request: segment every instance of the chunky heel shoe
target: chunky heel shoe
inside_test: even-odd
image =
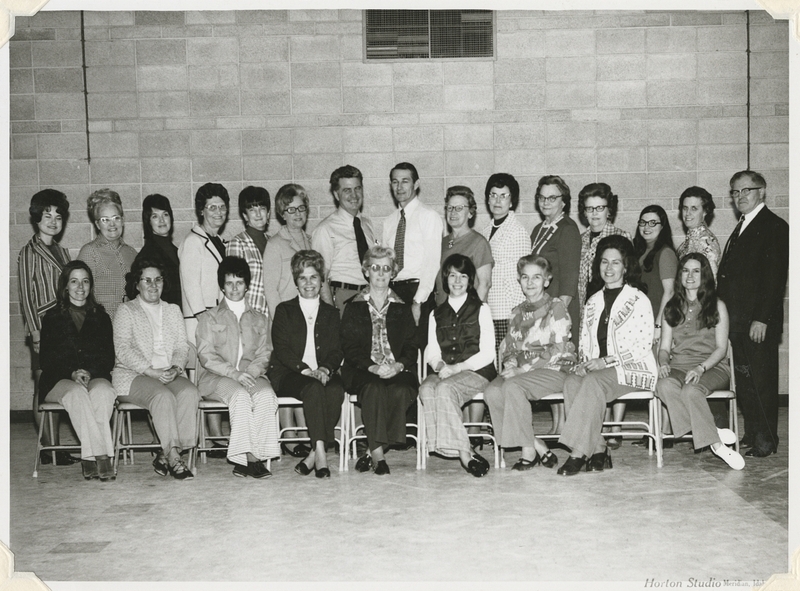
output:
[[[583,456],[579,458],[573,457],[569,457],[562,466],[558,469],[557,474],[567,476],[572,476],[585,469],[587,462],[586,457]]]
[[[385,460],[379,460],[375,466],[374,471],[375,475],[382,475],[389,474],[390,472],[388,465]]]
[[[85,480],[90,480],[99,478],[98,470],[96,461],[88,460],[82,460],[81,463],[82,469],[82,473]]]
[[[466,471],[476,477],[481,477],[488,473],[490,466],[487,460],[478,454],[474,454],[468,463],[464,468]]]
[[[307,476],[312,472],[312,468],[309,467],[302,461],[295,466],[295,472],[303,476]]]
[[[319,469],[315,469],[315,477],[321,479],[326,478],[330,478],[331,474],[329,469],[328,467],[324,467]]]
[[[280,447],[283,454],[299,458],[304,458],[308,456],[311,451],[310,447],[302,443],[296,444],[293,448],[289,448],[285,443],[281,443]]]
[[[524,458],[520,458],[512,467],[512,470],[517,471],[526,471],[531,469],[538,464],[543,462],[539,454],[537,453],[535,458],[532,460],[528,460]]]
[[[154,470],[158,475],[163,476],[167,476],[169,472],[169,467],[163,454],[159,453],[156,457],[153,462],[153,466]]]
[[[115,480],[116,478],[112,464],[111,458],[106,458],[97,460],[97,467],[98,477],[101,482],[105,482],[111,480]]]
[[[543,466],[551,469],[557,466],[558,462],[557,456],[552,452],[548,450],[541,458],[540,461]]]
[[[356,462],[355,468],[358,472],[363,473],[367,472],[371,469],[373,465],[372,458],[368,455],[362,455]]]
[[[603,452],[593,454],[587,463],[586,472],[599,472],[605,469],[611,469],[613,466],[607,449]]]

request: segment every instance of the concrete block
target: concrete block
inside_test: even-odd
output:
[[[61,129],[62,133],[81,133],[85,134],[86,126],[85,120],[73,119],[75,120],[61,120]]]
[[[648,80],[663,80],[686,79],[693,79],[697,78],[697,62],[695,54],[650,54],[646,56],[646,71]]]
[[[31,133],[59,133],[61,130],[61,125],[60,121],[13,121],[13,116],[11,126],[12,134]],[[14,97],[12,97],[12,114],[13,110]]]
[[[11,186],[25,186],[38,187],[40,181],[39,177],[38,162],[33,160],[11,160],[9,163],[9,175]]]
[[[697,53],[697,73],[698,79],[717,78],[745,78],[747,70],[747,58],[745,53],[733,52],[720,52],[716,53]]]
[[[313,62],[338,60],[340,49],[340,41],[338,36],[332,35],[320,35],[318,36],[295,36],[290,38],[290,44],[291,58],[293,62],[309,61]]]
[[[278,180],[294,178],[292,172],[292,160],[291,156],[285,155],[260,155],[258,156],[246,156],[242,159],[243,169],[243,177],[245,181],[266,180]],[[272,189],[273,198],[277,190],[277,186]]]
[[[345,36],[340,39],[340,52],[339,59],[343,61],[355,61],[363,59],[363,38],[361,34],[355,35]]]
[[[667,53],[671,54],[680,53],[694,53],[696,50],[696,29],[692,27],[671,27],[646,29],[646,53]]]
[[[494,71],[493,62],[485,61],[447,61],[443,63],[444,67],[444,80],[445,84],[459,85],[467,85],[471,84],[484,85],[492,85],[494,77]]]
[[[789,117],[756,117],[751,119],[751,141],[754,143],[789,143]]]
[[[554,172],[550,173],[546,163],[544,148],[530,148],[525,150],[495,150],[495,169],[490,172],[503,171],[513,171],[514,177],[519,177],[519,175],[542,175],[546,170],[551,174],[559,174]]]
[[[541,58],[546,55],[545,44],[545,35],[544,31],[534,30],[526,30],[524,31],[516,31],[505,33],[497,33],[496,43],[497,59],[504,59]]]
[[[443,150],[444,142],[444,129],[440,126],[414,126],[410,127],[396,127],[393,131],[393,147],[395,151],[439,151]],[[363,152],[363,149],[352,150],[355,151]]]
[[[242,161],[240,157],[221,157],[196,157],[191,159],[192,175],[192,181],[201,183],[210,182],[242,181]]]
[[[187,158],[158,157],[160,158],[141,158],[141,181],[144,183],[174,183],[187,182],[191,181],[191,161]]]
[[[554,56],[595,55],[595,31],[590,29],[584,29],[582,30],[547,30],[545,33],[546,56]]]
[[[647,103],[647,91],[646,82],[642,80],[623,80],[619,81],[610,81],[598,82],[596,86],[597,92],[597,106],[607,108],[612,107],[630,107],[645,106]]]
[[[557,82],[570,81],[592,81],[596,80],[597,70],[594,56],[582,56],[578,57],[550,57],[546,58],[546,78],[548,82],[553,81]]]
[[[26,94],[34,92],[33,81],[33,70],[25,68],[27,69],[9,69],[9,86],[11,94]]]
[[[143,131],[156,131],[163,130],[165,127],[163,119],[137,119],[133,120],[118,120],[113,122],[113,131],[134,131],[138,132]],[[104,125],[106,123],[112,123],[110,122],[98,122]],[[112,131],[112,129],[105,129],[105,131]],[[90,122],[90,127],[93,123],[95,122]]]
[[[363,34],[363,25],[358,22],[336,22],[316,22],[314,26],[314,32],[318,35],[341,35],[343,39],[359,37]]]
[[[499,60],[494,63],[494,80],[495,84],[519,83],[527,83],[539,80],[544,80],[545,76],[545,59],[541,58],[537,59],[509,59]]]
[[[189,102],[190,112],[192,116],[215,116],[240,115],[239,100],[238,94],[229,90],[193,90],[189,92]]]
[[[282,88],[289,89],[289,79],[290,67],[288,63],[269,62],[269,63],[240,64],[239,69],[239,74],[241,78],[241,88],[267,88],[271,89]]]
[[[722,25],[722,13],[718,12],[692,11],[686,11],[684,12],[675,12],[670,14],[672,27],[696,26],[705,25]]]
[[[84,94],[80,93],[52,93],[48,94],[37,95],[34,97],[36,113],[36,119],[41,120],[76,119],[81,119],[85,118]],[[14,116],[14,111],[15,103],[23,97],[12,97],[11,108],[12,106],[12,120],[22,118]],[[33,116],[25,118],[33,119]]]
[[[84,15],[85,23],[85,27],[100,27],[112,25],[115,26],[130,26],[134,25],[135,21],[134,11],[110,11],[106,12],[90,11],[86,11]]]
[[[288,61],[289,57],[289,42],[287,38],[283,37],[239,37],[239,59],[240,63],[250,63],[273,62],[277,61],[282,62]]]
[[[135,63],[135,41],[118,40],[113,42],[101,41],[92,41],[86,43],[86,62],[89,67],[96,66],[133,66]]]
[[[13,39],[16,41],[48,41],[56,40],[56,30],[52,28],[36,28],[34,29],[20,28],[15,30],[15,33]]]
[[[495,172],[495,160],[493,151],[488,150],[486,151],[462,151],[451,153],[445,153],[445,172],[448,177],[453,176],[487,176]]]
[[[677,199],[684,190],[689,187],[697,184],[696,172],[692,171],[688,172],[684,171],[674,171],[658,172],[653,168],[649,161],[648,166],[649,170],[647,176],[647,198],[656,200],[671,199]],[[704,187],[710,190],[710,187]]]
[[[283,23],[288,21],[288,10],[237,10],[235,13],[237,23],[246,23],[250,24],[265,23]]]
[[[72,28],[80,27],[80,14],[76,11],[41,11],[30,17],[28,26],[33,27]]]
[[[91,166],[91,180],[92,184],[109,185],[131,183],[137,183],[141,182],[140,168],[138,159],[106,158],[93,158]]]
[[[747,33],[745,25],[732,25],[728,26],[699,27],[697,30],[697,48],[699,52],[734,51],[743,51],[746,49]]]
[[[265,119],[263,116],[253,115],[248,116],[241,116],[221,117],[215,118],[215,122],[216,128],[221,130],[228,129],[238,130],[249,129],[260,129],[265,127]]]
[[[787,116],[789,115],[789,111],[788,104],[782,104],[778,105],[775,105],[775,115],[780,116]]]
[[[789,103],[789,83],[788,79],[774,78],[763,78],[761,79],[755,79],[751,81],[751,88],[750,99],[752,104]]]
[[[241,90],[241,115],[267,115],[272,114],[274,115],[290,113],[290,96],[288,90],[279,90],[260,89],[256,90]]]
[[[624,172],[615,173],[610,172],[603,175],[603,182],[606,182],[612,188],[612,192],[618,195],[619,199],[619,211],[632,209],[626,204],[633,198],[646,195],[647,179],[648,173]],[[580,224],[577,214],[577,196],[580,189],[591,182],[595,182],[594,178],[584,178],[578,183],[573,184],[568,176],[566,179],[572,189],[573,200],[572,217]],[[641,208],[636,209],[637,215]]]
[[[189,89],[209,89],[232,88],[239,87],[239,70],[229,65],[221,66],[190,66],[188,70],[189,74]]]
[[[239,59],[239,53],[238,40],[234,38],[195,38],[187,40],[187,56],[189,65],[201,65],[238,63]]]
[[[154,26],[177,25],[181,25],[185,24],[185,13],[182,11],[135,11],[134,16],[136,26]]]
[[[752,52],[775,51],[780,51],[785,52],[789,42],[789,30],[785,22],[782,21],[771,24],[765,25],[751,25],[750,32],[750,48]]]
[[[142,92],[138,93],[138,108],[140,117],[184,117],[189,115],[189,96],[187,92],[177,91],[168,91],[164,92]]]
[[[530,123],[514,123],[510,124],[498,123],[494,125],[493,142],[493,148],[497,150],[507,150],[526,149],[533,146],[540,147],[544,147],[545,143],[545,124],[542,122],[534,122]]]
[[[601,29],[596,32],[596,54],[637,54],[645,52],[645,29]]]
[[[347,87],[343,87],[343,113],[391,112],[393,108],[393,90],[391,86],[381,86]]]
[[[651,120],[647,122],[648,145],[652,146],[656,145],[694,145],[698,143],[698,122],[695,120],[680,120],[672,119],[670,120]]]
[[[36,89],[36,93],[58,93],[83,92],[83,76],[81,68],[38,68],[33,70]]]
[[[241,155],[241,138],[239,130],[195,130],[190,133],[190,152],[192,156],[211,156],[223,154],[227,156]]]
[[[111,39],[160,39],[162,31],[160,26],[124,26],[120,27],[111,27],[109,30],[109,35]]]
[[[639,146],[647,144],[647,125],[646,121],[636,120],[622,120],[618,121],[606,121],[598,122],[596,128],[597,145],[610,147],[617,146]]]
[[[265,154],[282,154],[291,153],[292,149],[292,130],[288,129],[268,129],[264,130],[242,130],[242,154],[246,155]]]
[[[155,39],[151,40],[136,40],[136,63],[138,66],[149,65],[186,65],[187,61],[187,41],[183,39]]]
[[[173,158],[189,155],[189,132],[181,131],[158,131],[156,132],[145,132],[138,134],[139,148],[139,153],[142,158],[160,157]]]
[[[444,87],[436,85],[421,85],[417,86],[394,86],[394,99],[395,111],[402,112],[439,111],[443,109],[444,105]]]
[[[322,62],[318,63],[293,63],[291,66],[291,84],[293,89],[298,88],[339,88],[342,84],[341,68],[339,62]]]
[[[81,32],[79,28],[71,28],[67,29],[56,29],[56,41],[73,41],[81,39]]]
[[[39,183],[43,186],[81,184],[87,184],[89,181],[89,166],[85,160],[73,159],[64,159],[60,160],[39,160]]]
[[[474,125],[465,125],[448,125],[444,126],[443,145],[443,149],[449,151],[474,150],[490,150],[494,148],[494,130],[492,124]]]
[[[789,74],[789,59],[787,51],[779,52],[763,52],[751,54],[751,69],[750,73],[752,78],[788,78]]]
[[[572,82],[570,83],[548,83],[546,87],[546,104],[548,108],[559,108],[592,107],[596,105],[595,83],[579,82]]]
[[[545,83],[537,84],[499,84],[494,86],[495,94],[495,109],[500,111],[509,110],[521,110],[540,109],[545,106]]]
[[[647,103],[649,107],[655,106],[672,105],[692,105],[697,104],[697,82],[693,80],[685,81],[656,81],[648,81],[646,85]]]
[[[698,81],[698,103],[703,104],[746,104],[747,100],[747,79],[702,79]],[[757,90],[759,81],[752,81],[751,98],[751,102],[759,102],[757,99],[758,95]]]
[[[397,162],[395,154],[391,152],[381,153],[373,153],[345,152],[343,155],[343,161],[347,164],[354,166],[360,170],[365,177],[364,181],[365,199],[373,199],[373,196],[382,195],[385,188],[388,187],[388,176],[391,169]],[[374,190],[374,187],[380,187],[380,191]],[[442,154],[437,154],[440,159]]]
[[[51,68],[64,67],[80,67],[82,64],[82,51],[80,41],[35,41],[31,43],[31,65],[34,67],[47,67]]]
[[[697,157],[695,149],[688,149],[683,146],[649,146],[647,155],[648,171],[687,171],[696,170],[697,166]]]
[[[597,169],[598,173],[607,172],[632,172],[645,171],[647,167],[646,150],[644,147],[616,147],[614,148],[599,148],[597,151]]]
[[[36,109],[35,107],[36,97],[33,95],[12,95],[10,98],[10,121],[27,120],[31,120],[35,118]],[[53,106],[53,101],[46,101],[46,97],[55,95],[43,95],[38,99],[47,106],[46,113],[50,112]]]
[[[731,144],[746,143],[747,139],[747,118],[733,118],[705,119],[698,121],[698,143],[708,145]]]
[[[611,54],[613,55],[601,55],[596,58],[596,66],[597,80],[641,80],[645,79],[645,55],[627,55],[623,54],[619,55]]]
[[[87,81],[87,86],[89,93],[106,92],[136,91],[136,71],[134,67],[122,66],[93,66],[86,69]]]
[[[136,79],[139,91],[147,92],[150,91],[171,91],[186,90],[188,86],[188,74],[186,65],[160,65],[156,66],[141,66],[136,69]]]
[[[697,147],[697,165],[699,170],[708,170],[733,171],[747,168],[747,146],[743,144],[729,144],[716,146],[702,145]]]
[[[331,154],[299,154],[294,157],[294,178],[299,179],[321,179],[328,180],[330,176],[331,171],[344,164],[341,153],[333,153]]]
[[[339,16],[337,9],[325,10],[318,9],[320,10],[293,10],[287,11],[288,21],[338,21]]]
[[[371,62],[366,63],[341,62],[341,75],[342,85],[347,87],[354,86],[391,86],[393,79],[393,72],[391,64],[384,64]]]
[[[771,143],[769,144],[754,144],[751,148],[751,168],[757,170],[788,169],[790,152],[788,144],[779,144]],[[739,169],[744,168],[742,164]],[[769,173],[766,178],[769,178]]]
[[[559,175],[567,173],[590,173],[596,171],[595,154],[595,149],[579,148],[556,148],[546,150],[546,169],[549,174],[555,174]]]
[[[13,39],[9,43],[9,63],[11,68],[21,68],[30,67],[32,64],[31,47],[31,43],[26,41],[15,41]]]
[[[11,159],[17,160],[28,159],[37,159],[37,139],[35,135],[31,134],[27,134],[25,135],[11,136]]]
[[[342,109],[342,94],[340,88],[314,88],[310,89],[296,89],[291,93],[292,113],[340,113]]]
[[[185,25],[228,24],[232,24],[236,22],[236,11],[212,11],[185,11]]]
[[[597,124],[594,122],[550,122],[546,124],[546,144],[548,148],[587,147],[595,148],[597,140],[596,135]],[[541,143],[541,137],[533,139],[533,140]]]
[[[420,62],[398,62],[392,64],[393,72],[393,80],[394,84],[399,86],[408,85],[438,85],[442,84],[444,79],[443,62],[432,62],[422,61]]]
[[[89,136],[91,152],[92,158],[135,158],[139,156],[139,141],[138,134],[129,132],[127,133],[94,133]]]
[[[378,152],[389,152],[393,150],[393,136],[391,127],[353,127],[343,129],[343,146],[345,152],[357,152],[361,153]]]
[[[445,85],[444,90],[444,108],[449,111],[463,111],[492,110],[494,106],[494,89],[492,85]]]

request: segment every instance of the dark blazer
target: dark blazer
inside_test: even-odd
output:
[[[753,320],[767,324],[767,337],[780,335],[783,328],[783,316],[784,294],[788,276],[789,242],[789,227],[786,221],[764,207],[741,233],[733,246],[726,245],[717,274],[719,297],[726,303],[730,318],[730,333],[748,333]]]
[[[165,252],[154,239],[148,239],[137,255],[135,260],[143,259],[158,260],[164,264],[164,275],[165,283],[161,298],[163,301],[182,307],[182,302],[181,285],[179,269],[178,248],[170,242],[167,248],[171,248],[171,252]]]
[[[272,326],[273,350],[270,367],[267,374],[273,388],[277,391],[284,376],[292,372],[300,373],[309,367],[302,359],[306,343],[306,321],[299,303],[299,296],[281,303],[276,308]],[[340,344],[340,319],[338,309],[321,301],[315,325],[314,335],[318,367],[326,367],[332,376],[337,370],[344,359]]]
[[[48,311],[43,319],[41,338],[40,359],[42,370],[39,386],[39,402],[42,402],[58,381],[62,379],[71,379],[72,372],[78,369],[83,369],[89,372],[92,378],[103,378],[111,381],[111,374],[115,361],[115,355],[111,319],[101,307],[92,311],[88,310],[80,332],[75,325],[69,311],[62,310],[59,306]]]
[[[366,370],[374,363],[371,358],[372,336],[372,322],[368,303],[362,300],[358,301],[351,299],[346,305],[342,318],[341,342],[345,361],[341,372],[345,387],[349,391],[357,369]],[[417,332],[410,306],[390,301],[386,318],[386,328],[389,344],[396,361],[402,363],[406,371],[416,374],[417,349]]]

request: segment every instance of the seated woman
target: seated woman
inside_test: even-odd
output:
[[[729,429],[718,429],[705,397],[715,390],[725,389],[729,386],[731,369],[726,360],[728,341],[729,319],[725,303],[717,298],[713,270],[707,258],[701,253],[690,253],[681,258],[675,284],[675,294],[665,306],[660,345],[658,353],[659,377],[656,387],[656,395],[664,402],[670,415],[674,435],[679,437],[691,431],[695,449],[710,446],[713,453],[721,458],[734,470],[744,469],[745,461],[740,454],[724,445],[736,443],[736,435]]]
[[[368,287],[347,302],[342,319],[341,343],[344,352],[343,379],[347,391],[356,394],[362,410],[362,417],[370,453],[360,457],[356,464],[357,471],[365,472],[372,468],[377,475],[389,474],[389,468],[384,458],[384,449],[393,444],[406,444],[406,411],[416,400],[418,385],[416,374],[417,345],[415,325],[410,305],[403,302],[388,286],[398,271],[394,249],[374,245],[365,254],[362,269],[368,281]]]
[[[182,375],[188,359],[189,347],[182,312],[176,304],[168,304],[160,299],[164,284],[164,269],[161,260],[137,259],[126,277],[126,293],[129,300],[120,305],[114,320],[114,345],[117,357],[113,375],[113,385],[120,398],[148,409],[163,450],[152,463],[157,474],[165,476],[169,473],[177,480],[192,479],[193,475],[181,459],[180,453],[197,446],[196,417],[199,395],[196,387]]]
[[[489,470],[489,462],[477,453],[472,453],[467,432],[462,421],[462,406],[487,387],[497,375],[494,365],[495,348],[493,323],[489,306],[481,302],[474,288],[476,269],[470,258],[459,253],[446,258],[442,267],[443,288],[448,295],[448,300],[431,312],[428,333],[428,344],[425,351],[425,361],[436,373],[428,376],[420,386],[419,395],[424,407],[425,426],[428,451],[447,457],[458,457],[466,471],[476,477],[484,476]]]
[[[279,455],[277,419],[277,398],[265,375],[272,347],[268,321],[265,315],[254,310],[245,299],[251,280],[250,267],[244,259],[237,257],[224,257],[218,267],[218,283],[223,293],[223,300],[215,307],[200,316],[196,333],[197,351],[200,366],[198,370],[200,396],[224,402],[229,408],[231,430],[227,453],[228,460],[234,464],[233,475],[241,477],[262,478],[272,476],[262,461]]]
[[[109,423],[117,395],[111,385],[111,371],[114,365],[114,347],[111,321],[101,305],[97,303],[93,295],[94,279],[88,265],[82,261],[66,262],[58,279],[56,291],[57,305],[48,311],[42,320],[41,330],[40,355],[42,371],[39,388],[39,402],[59,402],[67,411],[81,444],[81,457],[83,476],[87,481],[97,477],[102,481],[115,480],[111,459],[114,449]]]
[[[291,270],[299,296],[278,304],[275,310],[272,329],[273,351],[268,376],[278,396],[289,396],[302,400],[312,451],[294,468],[297,473],[308,476],[314,468],[316,478],[330,478],[326,455],[326,444],[334,442],[334,429],[340,417],[344,393],[341,379],[336,372],[343,359],[340,343],[340,318],[337,308],[320,301],[319,295],[325,269],[323,256],[312,250],[300,250],[291,257]]]
[[[615,234],[599,240],[592,268],[592,279],[587,289],[588,297],[584,307],[579,349],[580,362],[564,382],[566,421],[559,441],[571,450],[569,459],[559,468],[558,473],[567,476],[576,475],[580,470],[601,471],[612,466],[606,443],[601,432],[607,403],[631,391],[655,389],[657,368],[653,352],[654,317],[651,303],[641,288],[641,270],[631,242],[626,237]]]
[[[561,392],[568,370],[576,363],[575,348],[571,340],[571,320],[565,303],[558,297],[552,297],[545,291],[552,278],[552,264],[543,256],[531,254],[521,258],[517,265],[517,273],[526,301],[514,308],[509,323],[509,330],[500,347],[503,365],[500,375],[486,388],[484,395],[490,410],[494,432],[501,447],[522,447],[521,457],[511,469],[521,471],[530,469],[540,463],[549,468],[556,467],[558,460],[543,441],[533,434],[531,402],[548,394]]]

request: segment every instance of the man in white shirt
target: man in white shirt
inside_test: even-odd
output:
[[[365,251],[377,243],[371,221],[360,213],[363,203],[363,177],[360,170],[350,165],[345,165],[333,171],[330,177],[330,190],[337,205],[337,210],[322,220],[312,233],[312,248],[322,254],[325,261],[327,281],[321,291],[321,298],[327,303],[334,305],[342,312],[346,301],[367,285],[361,266]]]

